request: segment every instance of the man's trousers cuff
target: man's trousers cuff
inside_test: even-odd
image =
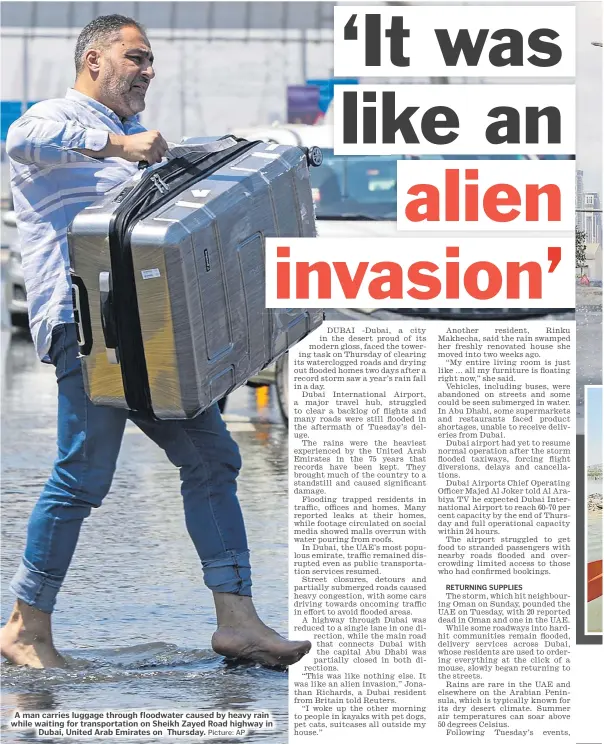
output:
[[[229,550],[222,556],[203,562],[204,581],[207,587],[214,592],[236,594],[246,596],[251,596],[251,568],[249,551],[238,553]]]
[[[54,578],[29,568],[23,558],[18,569],[10,584],[10,589],[17,597],[27,604],[47,613],[52,613],[56,602],[56,598],[62,584],[62,580]]]

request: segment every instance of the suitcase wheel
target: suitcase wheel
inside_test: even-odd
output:
[[[313,146],[307,149],[307,159],[308,165],[314,167],[318,167],[322,164],[323,160],[323,155],[320,147]]]

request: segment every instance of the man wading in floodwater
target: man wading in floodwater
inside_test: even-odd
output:
[[[145,131],[136,117],[145,107],[145,94],[154,75],[152,50],[143,28],[133,19],[114,15],[98,17],[83,29],[75,46],[76,82],[63,99],[45,100],[30,109],[10,127],[5,147],[11,160],[11,182],[21,241],[32,336],[41,360],[55,365],[58,385],[58,455],[52,472],[31,515],[23,559],[10,587],[18,598],[9,621],[0,632],[1,654],[16,664],[40,668],[66,664],[54,647],[51,630],[51,613],[75,549],[82,522],[109,492],[128,412],[92,404],[85,394],[72,309],[66,229],[77,213],[103,193],[132,177],[140,160],[158,164],[169,146],[158,131]],[[215,405],[193,420],[155,422],[131,417],[141,430],[162,448],[172,463],[180,469],[186,524],[202,563],[205,584],[213,591],[218,627],[211,640],[214,651],[225,656],[272,665],[292,665],[311,649],[309,641],[289,642],[259,620],[252,601],[250,563],[245,528],[236,492],[236,481],[241,464],[239,452]]]

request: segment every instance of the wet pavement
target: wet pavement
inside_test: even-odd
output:
[[[113,487],[104,504],[84,523],[78,548],[59,599],[54,617],[56,646],[73,662],[69,670],[40,671],[17,669],[3,662],[2,739],[8,743],[33,739],[33,732],[6,732],[6,720],[16,708],[60,710],[152,709],[202,710],[221,709],[270,711],[276,726],[272,732],[248,734],[247,740],[265,740],[279,744],[287,742],[287,673],[250,666],[229,666],[210,649],[210,638],[215,626],[210,592],[203,585],[198,559],[185,528],[177,472],[159,449],[134,426],[128,423]],[[257,391],[243,387],[230,398],[225,418],[241,449],[244,464],[238,487],[251,545],[255,602],[263,619],[282,633],[287,631],[287,434],[274,401],[259,400]],[[53,368],[38,362],[29,338],[14,334],[4,360],[2,380],[2,623],[10,611],[13,596],[6,590],[22,551],[28,515],[53,464],[56,436],[56,385]]]

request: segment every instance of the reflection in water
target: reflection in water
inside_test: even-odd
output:
[[[52,710],[56,708],[56,700],[51,690],[39,689],[25,693],[14,692],[5,692],[3,695],[3,705],[13,710],[25,711],[32,710]],[[3,676],[6,680],[7,670],[6,666],[3,670]]]
[[[212,597],[203,584],[198,558],[185,527],[177,472],[153,442],[128,425],[112,489],[104,504],[85,522],[78,547],[54,615],[56,645],[70,658],[70,669],[41,671],[18,669],[3,663],[2,739],[7,742],[33,739],[33,732],[6,731],[6,724],[15,709],[199,709],[226,708],[271,711],[276,726],[273,734],[249,734],[247,740],[287,741],[287,674],[250,665],[229,665],[211,651],[210,638],[215,627]],[[14,337],[6,358],[2,386],[2,475],[3,499],[1,580],[3,623],[11,609],[12,599],[7,587],[23,548],[27,518],[52,465],[56,439],[56,385],[53,367],[38,363],[31,343],[24,337]],[[252,554],[255,603],[264,619],[282,633],[287,630],[287,435],[273,401],[264,401],[260,412],[255,407],[256,391],[244,388],[230,398],[226,418],[259,422],[233,428],[244,462],[239,488]]]

